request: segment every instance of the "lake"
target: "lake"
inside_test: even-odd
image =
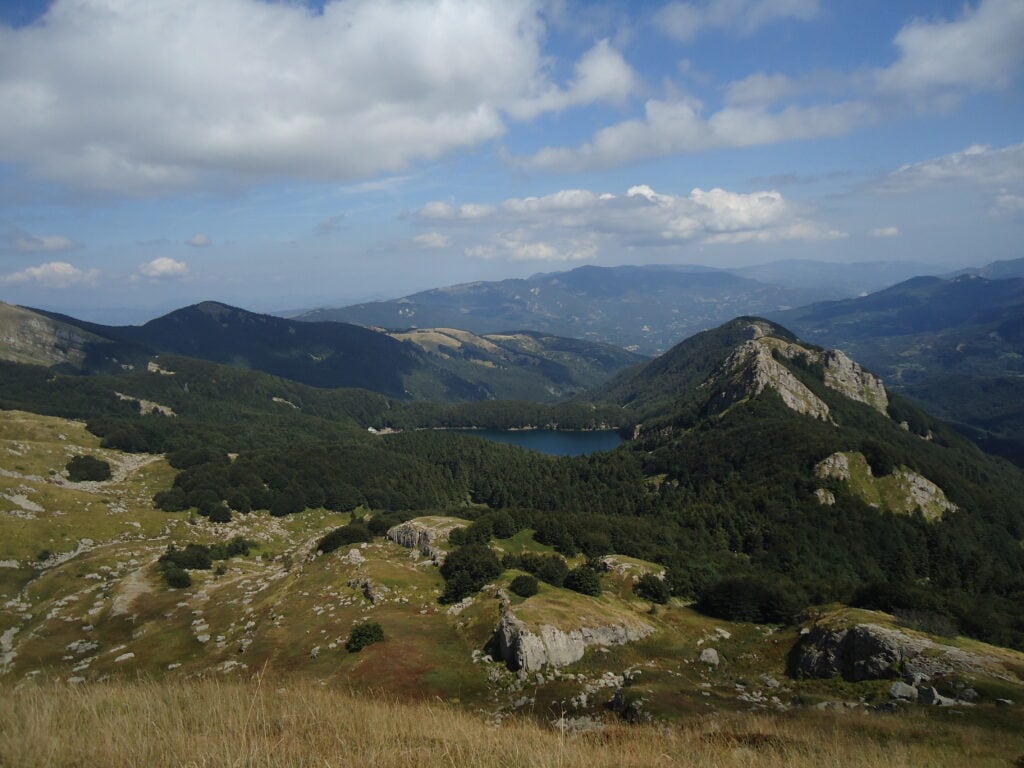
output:
[[[496,442],[504,443],[553,455],[566,456],[575,456],[613,449],[623,442],[623,438],[614,430],[576,431],[544,430],[459,429],[453,429],[448,431],[477,436]]]

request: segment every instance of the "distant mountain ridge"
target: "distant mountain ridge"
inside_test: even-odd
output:
[[[489,339],[463,332],[442,330],[410,336],[395,336],[351,324],[332,322],[297,322],[208,301],[171,312],[140,326],[104,326],[54,314],[4,306],[8,324],[0,323],[0,336],[13,340],[0,346],[0,354],[4,359],[60,366],[84,372],[116,371],[145,364],[154,354],[174,354],[257,370],[317,387],[353,387],[367,389],[401,399],[417,398],[445,402],[507,398],[550,402],[563,399],[604,381],[614,373],[646,359],[606,344],[576,341],[539,333],[513,333]],[[16,345],[18,329],[32,326],[46,329],[37,343]],[[71,352],[61,352],[70,342],[52,342],[56,337],[75,340]]]
[[[810,341],[842,348],[885,377],[891,387],[918,400],[936,415],[970,428],[982,444],[1019,462],[1024,461],[1024,278],[988,279],[972,272],[948,279],[933,277],[912,279],[862,298],[820,303],[772,315]],[[998,263],[977,271],[1000,274],[1006,271]]]
[[[688,336],[742,315],[761,315],[810,302],[856,295],[930,270],[929,266],[908,262],[877,262],[841,264],[807,261],[791,261],[734,269],[723,269],[694,265],[671,266],[667,265],[603,267],[588,265],[564,272],[542,273],[523,279],[467,283],[424,291],[394,300],[370,302],[340,308],[315,310],[298,315],[296,319],[312,321],[335,320],[391,329],[444,326],[462,328],[478,333],[500,332],[512,328],[527,328],[565,336],[603,341],[648,354],[662,352]]]

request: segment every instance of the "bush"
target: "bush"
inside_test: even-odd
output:
[[[539,589],[539,585],[537,579],[531,575],[523,574],[513,579],[509,586],[510,591],[521,597],[527,598],[538,593]]]
[[[191,586],[192,582],[191,578],[186,570],[174,565],[170,565],[162,569],[163,576],[166,582],[171,588],[186,588]]]
[[[452,603],[478,591],[486,583],[501,574],[503,569],[494,553],[486,544],[467,544],[453,549],[447,556],[440,570],[446,581],[446,587],[440,601],[444,603]]]
[[[355,653],[370,645],[384,640],[384,635],[383,630],[380,624],[376,622],[364,622],[354,626],[345,645],[347,651]]]
[[[317,549],[325,554],[332,552],[343,546],[351,544],[372,541],[373,535],[369,529],[360,523],[351,523],[334,530],[324,536],[318,544]]]
[[[517,568],[528,572],[543,581],[557,587],[562,587],[569,572],[569,569],[564,559],[557,555],[540,555],[529,553],[521,555],[508,555],[503,559],[503,563],[506,568]]]
[[[111,479],[111,472],[109,463],[91,456],[84,455],[73,457],[66,465],[70,480],[74,482],[91,481],[103,481]]]
[[[709,615],[733,621],[776,623],[787,624],[794,621],[804,606],[803,601],[793,590],[757,577],[745,576],[725,578],[712,583],[701,592],[696,605],[697,609]]]
[[[564,586],[569,589],[590,596],[600,596],[602,589],[599,574],[593,569],[586,566],[582,566],[574,569],[569,572],[565,579]]]
[[[644,574],[634,587],[635,594],[643,599],[649,600],[654,603],[663,604],[667,603],[670,596],[670,589],[665,581],[652,574]]]

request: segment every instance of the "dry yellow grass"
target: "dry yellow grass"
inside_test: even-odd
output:
[[[431,766],[598,768],[602,766],[690,766],[704,768],[779,766],[826,768],[844,766],[878,768],[1012,765],[1024,748],[1021,735],[913,715],[877,716],[807,712],[785,716],[714,715],[679,726],[630,726],[614,723],[601,732],[573,736],[527,719],[508,719],[497,727],[483,717],[440,703],[403,703],[385,696],[359,696],[314,685],[267,681],[248,683],[214,681],[113,683],[72,687],[44,682],[0,690],[0,764],[14,768],[26,766],[313,766]]]

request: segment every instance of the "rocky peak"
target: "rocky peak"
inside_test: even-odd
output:
[[[780,360],[797,361],[806,366],[821,366],[823,385],[858,402],[863,403],[887,416],[888,400],[882,380],[867,371],[839,350],[817,350],[779,336],[773,326],[765,321],[755,320],[746,325],[751,337],[735,349],[705,386],[717,391],[709,403],[711,412],[718,413],[739,401],[759,394],[769,388],[775,390],[790,409],[826,421],[832,420],[828,406],[799,380]]]
[[[774,389],[790,409],[826,421],[830,420],[829,407],[793,375],[786,367],[776,360],[772,353],[773,348],[788,345],[769,336],[761,335],[740,345],[728,357],[717,374],[704,385],[715,392],[708,404],[711,413],[720,413],[739,401],[761,394],[766,389]],[[765,330],[756,324],[751,324],[754,334]]]

